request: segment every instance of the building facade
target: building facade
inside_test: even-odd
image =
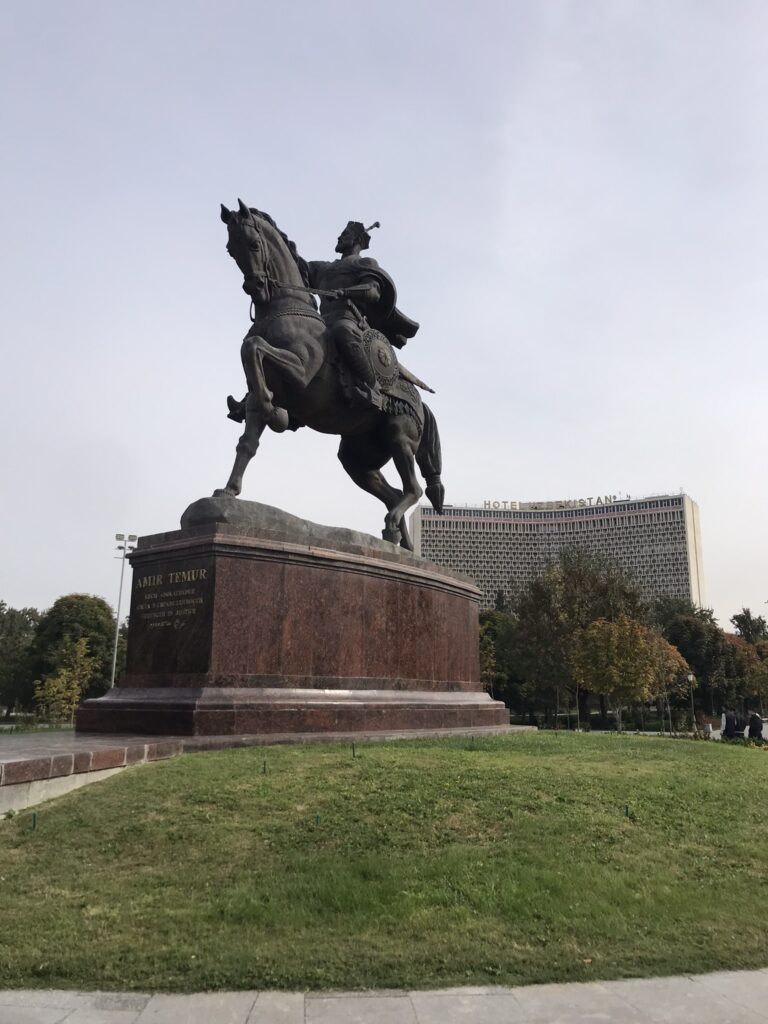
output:
[[[663,594],[689,599],[699,606],[705,606],[704,585],[698,505],[689,497],[683,494],[617,499],[615,495],[564,501],[530,502],[487,500],[476,506],[446,506],[444,514],[439,516],[431,507],[418,506],[411,520],[415,551],[424,558],[468,575],[483,592],[483,606],[492,606],[500,590],[509,600],[532,578],[540,574],[562,549],[571,547],[603,555],[625,569],[648,599]]]

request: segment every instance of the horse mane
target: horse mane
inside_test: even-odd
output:
[[[303,282],[305,286],[309,286],[310,282],[309,277],[309,268],[307,263],[298,252],[296,245],[277,225],[272,217],[268,214],[255,208],[250,208],[252,213],[264,220],[276,230],[285,243],[298,268]]]

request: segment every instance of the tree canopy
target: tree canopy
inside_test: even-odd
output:
[[[32,698],[31,648],[39,618],[39,612],[33,608],[14,609],[8,606],[4,601],[0,601],[0,705],[6,708],[6,715],[10,715],[14,707],[28,705]]]
[[[75,642],[83,638],[88,641],[88,652],[91,664],[84,692],[85,697],[101,696],[109,686],[114,641],[115,619],[110,605],[100,597],[82,594],[70,594],[57,599],[51,607],[41,616],[31,649],[33,677],[39,680],[57,671],[62,643],[67,640]]]
[[[691,712],[691,693],[700,711],[717,715],[724,703],[768,700],[768,636],[763,618],[744,609],[730,619],[737,631],[734,635],[720,628],[711,609],[699,608],[688,599],[665,594],[645,603],[635,582],[607,559],[573,549],[561,551],[556,559],[520,590],[508,607],[498,598],[494,610],[482,612],[484,673],[492,682],[493,692],[518,711],[551,710],[577,698],[582,718],[587,718],[592,701],[598,697],[604,725],[607,706],[623,707],[635,702],[665,705],[672,715]]]
[[[574,692],[580,687],[573,673],[573,660],[575,645],[581,632],[599,619],[614,623],[619,617],[643,618],[645,610],[639,590],[620,568],[604,558],[575,549],[565,549],[544,572],[525,587],[519,597],[516,608],[519,668],[529,685],[540,692],[549,692],[562,686]],[[582,696],[589,689],[581,685]]]
[[[599,618],[576,636],[572,658],[573,675],[586,689],[603,694],[616,711],[617,721],[620,726],[622,710],[626,707],[655,700],[660,701],[667,700],[670,692],[678,693],[687,691],[688,665],[677,650],[652,629],[633,619],[620,614],[614,623]]]
[[[72,720],[76,709],[94,673],[94,659],[88,655],[88,639],[83,636],[76,640],[67,635],[52,654],[57,666],[53,672],[35,683],[35,700],[41,713],[50,720]]]
[[[768,624],[763,616],[753,616],[749,608],[742,608],[741,612],[732,616],[730,621],[737,633],[749,644],[756,644],[760,641],[768,639]]]

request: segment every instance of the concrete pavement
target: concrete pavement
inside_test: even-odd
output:
[[[674,1024],[757,1024],[768,1021],[768,969],[757,971],[716,973],[705,975],[607,982],[538,985],[512,988],[462,988],[426,991],[383,991],[344,993],[306,993],[242,992],[187,995],[92,993],[57,991],[0,991],[0,1024],[227,1024]]]

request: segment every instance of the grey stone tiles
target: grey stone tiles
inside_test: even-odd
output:
[[[323,993],[236,992],[187,995],[96,993],[57,991],[0,991],[0,1024],[250,1024],[672,1024],[768,1024],[768,969],[748,972],[721,972],[708,975],[606,982],[539,985],[511,988],[461,988],[430,991]]]

